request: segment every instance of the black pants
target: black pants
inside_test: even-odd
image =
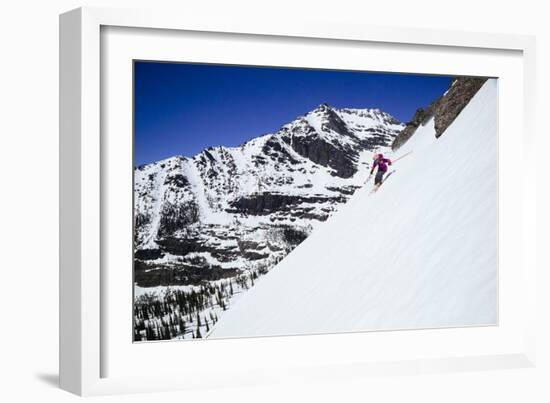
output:
[[[384,174],[387,172],[378,170],[375,177],[375,185],[380,185],[382,183]]]

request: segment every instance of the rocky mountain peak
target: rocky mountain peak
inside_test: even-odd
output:
[[[315,108],[313,112],[317,111],[320,112],[326,112],[332,110],[331,106],[329,104],[325,103],[321,103],[317,108]]]
[[[368,156],[376,149],[387,149],[404,126],[389,115],[375,109],[336,109],[324,103],[313,110],[283,126],[277,132],[254,138],[236,147],[208,147],[191,158],[175,157],[135,168],[135,237],[136,281],[143,286],[167,284],[188,284],[198,281],[234,276],[250,265],[269,265],[283,257],[308,235],[313,227],[325,220],[352,195],[368,175]]]

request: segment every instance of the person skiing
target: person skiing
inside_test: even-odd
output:
[[[378,187],[382,184],[384,176],[388,169],[388,165],[392,165],[392,161],[390,159],[384,158],[383,154],[375,154],[373,157],[373,164],[370,173],[370,177],[373,173],[375,168],[378,168],[375,178],[375,186]]]

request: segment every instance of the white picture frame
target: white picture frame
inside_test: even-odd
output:
[[[111,27],[119,29],[143,29],[177,33],[166,40],[158,57],[170,57],[178,33],[193,32],[195,36],[210,33],[253,37],[255,42],[270,41],[297,41],[304,46],[311,46],[311,41],[328,41],[336,48],[341,44],[373,44],[382,48],[387,46],[414,47],[418,52],[430,48],[469,52],[480,55],[509,51],[514,54],[510,78],[521,70],[520,84],[511,88],[522,107],[522,117],[515,120],[521,134],[521,153],[531,155],[534,148],[535,41],[529,36],[375,27],[307,20],[293,21],[250,21],[244,17],[218,20],[171,11],[127,10],[96,8],[82,8],[60,15],[60,384],[63,389],[82,395],[144,392],[230,385],[239,386],[270,382],[330,379],[350,376],[387,375],[487,369],[529,367],[535,364],[534,327],[536,273],[535,250],[536,241],[535,180],[511,173],[517,154],[500,142],[500,168],[510,179],[500,179],[500,196],[508,202],[500,208],[501,253],[513,253],[499,258],[518,262],[513,276],[499,277],[499,285],[518,292],[500,294],[500,308],[509,307],[510,298],[519,296],[522,300],[510,320],[500,321],[498,327],[473,330],[461,329],[384,332],[357,334],[221,340],[192,343],[149,343],[133,349],[130,335],[116,329],[118,340],[127,340],[128,346],[113,343],[105,327],[112,323],[107,319],[115,302],[105,288],[106,246],[103,231],[106,183],[109,174],[105,147],[112,143],[101,136],[108,129],[102,120],[105,116],[102,94],[109,92],[109,82],[102,81],[102,45],[102,31]],[[169,366],[156,375],[131,371],[131,359],[138,354],[146,360],[155,360],[157,356],[185,354],[188,366],[193,366],[193,357],[206,353],[207,343],[214,343],[216,354],[226,354],[232,360],[231,350],[247,347],[241,362],[230,371],[225,367],[216,372],[202,366],[192,374]],[[331,351],[340,346],[365,346],[365,342],[381,352],[370,357],[345,351],[338,355],[317,356],[314,349],[323,346]],[[125,351],[118,359],[129,361],[128,369],[121,365],[115,372],[107,364],[114,352]],[[521,181],[522,192],[503,194],[509,180]],[[453,350],[445,344],[453,340],[466,340],[464,348]],[[517,242],[516,252],[503,247]],[[415,345],[416,353],[411,355],[405,347]],[[281,349],[292,352],[292,356],[281,356]]]

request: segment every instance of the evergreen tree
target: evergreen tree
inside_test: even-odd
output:
[[[186,329],[185,324],[185,322],[180,316],[178,326],[179,324],[179,330],[180,334],[184,334]]]
[[[199,314],[197,311],[197,317],[196,315],[197,319],[197,327],[200,327],[201,325],[201,319]]]

